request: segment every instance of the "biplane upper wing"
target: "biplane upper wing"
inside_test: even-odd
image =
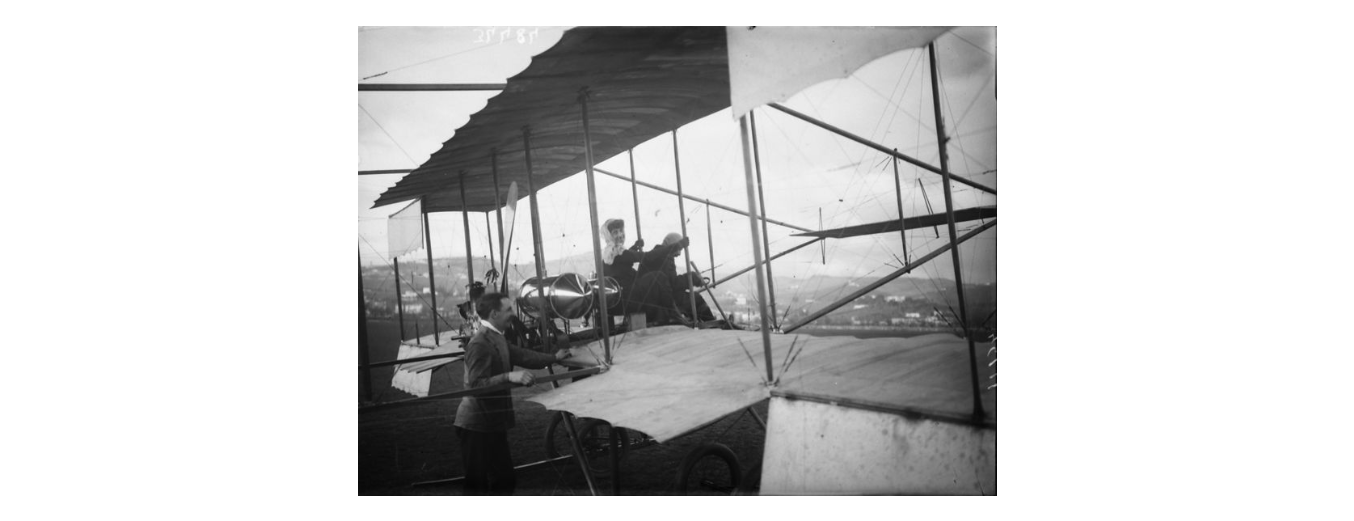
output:
[[[493,154],[496,149],[499,187],[515,181],[524,187],[527,180],[523,128],[530,128],[534,187],[539,190],[585,169],[584,135],[577,101],[582,88],[587,88],[595,165],[661,134],[729,107],[734,97],[744,113],[750,107],[785,98],[807,85],[846,75],[871,60],[902,49],[926,45],[949,28],[762,28],[686,27],[581,27],[567,30],[557,44],[533,58],[529,67],[507,80],[505,91],[494,97],[427,160],[379,197],[373,207],[422,198],[425,212],[494,210]],[[731,96],[731,72],[738,77]],[[464,184],[465,205],[459,192]],[[731,68],[730,54],[738,58]]]
[[[534,188],[539,190],[585,169],[584,137],[578,101],[581,89],[587,87],[594,163],[599,163],[663,133],[729,107],[728,54],[724,27],[581,27],[566,31],[556,45],[533,58],[527,69],[509,79],[503,92],[492,98],[431,157],[379,197],[373,207],[422,198],[425,212],[458,211],[490,211],[494,209],[494,186],[491,156],[496,149],[499,187],[514,182],[527,187],[523,129],[529,127]],[[462,206],[460,190],[464,183],[466,204]]]
[[[819,231],[799,233],[792,235],[799,236],[831,238],[846,238],[874,234],[891,232],[936,226],[943,226],[947,224],[947,216],[943,213],[909,217],[902,220],[892,220]],[[975,220],[996,218],[997,213],[996,206],[982,206],[962,209],[954,211],[956,223]]]
[[[749,331],[693,330],[676,325],[628,333],[618,341],[610,371],[528,399],[552,410],[565,410],[579,416],[603,419],[618,426],[637,430],[663,442],[700,428],[768,397],[773,388],[765,385],[760,333]],[[864,339],[846,336],[828,337],[772,335],[772,357],[781,380],[774,388],[776,394],[936,417],[969,420],[973,406],[966,341],[949,334],[934,334],[904,339],[894,338]],[[996,423],[996,392],[982,392],[986,421]],[[993,370],[981,363],[980,377],[985,382]],[[984,353],[989,344],[978,344]]]

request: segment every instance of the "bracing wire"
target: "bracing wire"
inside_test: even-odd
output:
[[[359,103],[359,108],[379,128],[413,165],[417,165],[419,163],[412,159],[410,155],[399,143],[380,123],[376,118]]]

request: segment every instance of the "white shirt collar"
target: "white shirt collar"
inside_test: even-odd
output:
[[[497,328],[492,325],[488,320],[481,319],[481,324],[485,327],[501,335],[505,334]]]

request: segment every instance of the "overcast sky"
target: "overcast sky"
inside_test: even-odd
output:
[[[811,229],[830,228],[894,219],[898,213],[892,164],[888,157],[772,109],[756,110],[768,216]],[[485,43],[485,30],[472,28],[363,28],[359,34],[358,82],[503,82],[560,39],[562,28],[499,27],[492,42]],[[790,98],[785,105],[938,166],[929,74],[924,48],[893,53],[864,66],[849,78],[822,82]],[[952,171],[989,186],[996,186],[995,29],[961,27],[937,39]],[[487,92],[408,93],[404,92],[359,92],[359,170],[416,168],[495,94]],[[678,129],[684,192],[740,209],[747,207],[737,123],[727,109]],[[818,245],[774,261],[776,278],[792,277],[812,281],[817,274],[872,278],[894,272],[903,256],[902,237],[895,233],[827,241],[825,265]],[[687,200],[686,211],[691,260],[708,270],[712,241],[717,275],[746,267],[752,260],[748,218]],[[541,190],[544,252],[548,260],[591,252],[585,175],[580,174]],[[359,176],[359,244],[364,263],[386,264],[386,217],[403,207],[404,203],[371,209],[372,202],[401,175]],[[908,216],[944,211],[944,199],[939,176],[899,162],[904,212]],[[637,179],[676,189],[671,134],[663,134],[633,150]],[[643,236],[650,247],[666,233],[680,231],[676,197],[639,187],[639,202]],[[996,227],[961,246],[965,282],[995,282]],[[630,241],[636,237],[630,184],[598,174],[599,219],[625,218]],[[436,257],[465,255],[461,214],[440,213],[431,215],[433,252]],[[525,264],[522,275],[510,274],[515,282],[530,274],[531,234],[526,201],[522,201],[511,258]],[[906,239],[910,257],[925,254],[948,241],[945,228],[910,231]],[[477,276],[483,273],[489,244],[484,213],[469,215]],[[956,208],[995,204],[995,197],[955,183]],[[807,239],[789,236],[795,230],[770,225],[771,252],[780,252]],[[913,275],[953,279],[948,254],[939,257]],[[630,170],[624,153],[597,166],[626,176]],[[960,233],[981,223],[960,223]],[[713,233],[706,232],[707,212]],[[578,267],[586,275],[592,266]]]

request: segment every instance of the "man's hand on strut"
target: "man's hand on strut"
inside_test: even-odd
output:
[[[561,361],[570,358],[571,354],[570,350],[566,349],[559,349],[555,354],[556,361]]]
[[[638,239],[633,245],[630,249],[633,250],[642,250],[644,243],[643,239]]]

